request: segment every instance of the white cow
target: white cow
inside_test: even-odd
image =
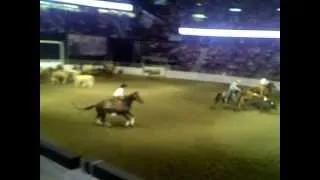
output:
[[[69,73],[65,71],[61,70],[56,70],[58,71],[54,71],[51,75],[50,80],[53,84],[60,84],[60,81],[62,84],[66,84],[69,76]]]
[[[86,87],[91,88],[93,87],[95,83],[95,79],[94,76],[90,75],[76,75],[74,81],[74,86],[77,87]]]
[[[71,81],[75,81],[75,77],[81,74],[81,72],[77,70],[71,69],[66,69],[65,71],[68,73],[71,78]]]

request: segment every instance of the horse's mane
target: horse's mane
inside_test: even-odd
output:
[[[138,91],[135,91],[129,94],[124,96],[125,99],[132,97],[137,94],[138,94]]]

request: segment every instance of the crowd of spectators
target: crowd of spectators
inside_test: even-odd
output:
[[[175,4],[163,8],[162,13],[153,12],[166,23],[151,23],[151,27],[143,28],[136,23],[143,20],[142,16],[137,13],[137,18],[132,18],[128,16],[116,14],[104,14],[89,10],[83,11],[68,11],[60,9],[40,9],[40,32],[53,33],[96,35],[98,36],[127,38],[130,33],[144,37],[144,42],[140,42],[139,48],[138,53],[139,56],[154,56],[168,59],[168,63],[173,69],[180,70],[232,75],[257,78],[260,77],[267,77],[274,80],[280,80],[280,52],[279,39],[268,40],[264,39],[204,38],[196,38],[198,42],[188,41],[174,43],[166,42],[166,35],[171,33],[177,30],[179,26],[210,28],[254,29],[275,29],[279,30],[279,21],[280,13],[272,6],[265,5],[263,0],[258,5],[244,6],[243,11],[239,13],[227,12],[230,7],[229,0],[215,0],[215,4],[210,1],[203,1],[202,6],[196,7],[194,1],[187,3],[190,0],[177,0]],[[190,15],[203,12],[208,18],[202,21],[195,21]],[[145,42],[147,40],[155,40],[151,42]],[[156,41],[162,38],[162,42]]]
[[[173,33],[177,33],[178,27],[182,26],[204,28],[246,29],[273,30],[280,30],[280,12],[276,10],[276,5],[270,5],[262,0],[254,4],[241,4],[241,6],[232,6],[229,0],[204,1],[200,6],[196,6],[195,1],[185,0],[178,0],[166,6],[158,6],[152,9],[150,13],[161,19],[164,23],[159,24],[154,21],[148,28],[142,26],[146,20],[143,20],[145,16],[141,16],[141,11],[135,13],[136,18],[131,17],[114,13],[98,13],[96,9],[83,9],[76,11],[48,8],[41,8],[40,13],[40,32],[63,33],[67,32],[76,33],[80,33],[90,35],[101,35],[115,37],[119,37],[138,36],[143,39],[159,39],[163,40],[167,39],[168,35]],[[229,7],[240,7],[243,12],[228,12]],[[191,16],[194,14],[203,14],[208,18],[204,19],[196,19]]]
[[[236,4],[232,2],[234,0],[212,0],[210,1],[206,0],[202,1],[201,6],[197,5],[195,0],[176,0],[175,3],[171,3],[169,6],[158,8],[154,8],[157,16],[161,17],[167,21],[173,31],[180,26],[196,27],[209,28],[244,29],[271,30],[280,30],[280,10],[277,10],[281,4],[277,2],[259,0],[250,0],[242,1]],[[194,14],[202,14],[207,17],[204,19],[195,19],[192,15]],[[228,8],[237,8],[243,10],[240,12],[230,12]]]
[[[222,39],[208,44],[202,43],[186,42],[167,45],[171,49],[164,48],[162,52],[156,51],[149,48],[148,49],[140,50],[142,56],[167,57],[171,69],[186,71],[195,71],[204,73],[221,74],[236,76],[256,78],[266,77],[273,80],[280,80],[280,45],[279,40],[243,39]],[[143,44],[140,48],[145,46]]]
[[[110,14],[104,14],[92,11],[82,12],[75,12],[58,9],[40,9],[40,32],[49,33],[76,33],[90,35],[95,35],[109,37],[126,37],[132,29],[131,22],[132,24],[132,18],[122,15],[122,16]]]

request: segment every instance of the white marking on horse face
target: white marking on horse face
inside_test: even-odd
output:
[[[130,121],[126,121],[125,124],[126,128],[127,127],[130,125]]]

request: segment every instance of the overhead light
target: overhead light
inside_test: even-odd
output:
[[[202,6],[202,4],[200,3],[196,3],[197,6]]]
[[[109,10],[107,9],[98,9],[98,12],[101,13],[109,13]]]
[[[64,7],[74,9],[79,9],[79,6],[67,4],[63,4]]]
[[[192,14],[192,17],[195,18],[199,19],[203,19],[208,18],[203,14]]]
[[[132,4],[124,3],[113,2],[98,0],[51,0],[55,2],[56,2],[72,4],[86,6],[98,8],[114,9],[118,10],[129,11],[133,11],[133,6]]]
[[[279,12],[280,12],[280,8],[275,9]]]
[[[41,4],[49,5],[52,4],[52,3],[44,1],[40,1],[40,5]]]
[[[252,38],[271,38],[280,39],[280,31],[276,31],[258,30],[241,30],[221,29],[208,29],[192,28],[180,27],[178,30],[181,35],[201,36],[221,37],[233,37]]]
[[[242,9],[238,8],[229,8],[229,11],[232,12],[242,12]]]

